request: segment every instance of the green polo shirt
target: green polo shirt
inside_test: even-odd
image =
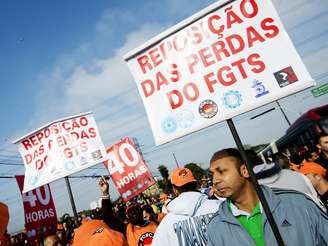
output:
[[[240,223],[249,234],[255,242],[257,246],[265,246],[265,242],[264,235],[262,220],[262,212],[261,207],[259,201],[256,206],[253,210],[251,214],[249,214],[246,212],[238,209],[231,201],[232,200],[228,200],[228,207],[234,216]]]

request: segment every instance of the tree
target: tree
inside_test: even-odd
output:
[[[172,192],[172,186],[171,182],[167,179],[161,179],[163,180],[159,180],[158,183],[159,188],[164,192],[164,193],[169,194]]]
[[[169,174],[169,172],[166,166],[164,165],[160,165],[158,168],[159,171],[164,180],[168,180]]]
[[[206,171],[198,165],[195,163],[189,163],[184,166],[184,167],[190,169],[192,172],[196,180],[199,180],[203,177],[201,176],[206,176]]]
[[[164,193],[169,194],[172,190],[172,185],[170,181],[169,180],[169,172],[166,166],[162,165],[161,164],[158,168],[159,171],[163,179],[158,181],[158,186],[162,189]]]

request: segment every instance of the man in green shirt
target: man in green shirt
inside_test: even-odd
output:
[[[210,170],[213,175],[213,184],[219,196],[227,198],[220,206],[219,210],[214,216],[207,227],[208,241],[209,246],[225,245],[234,246],[265,246],[276,246],[277,242],[268,221],[266,214],[262,212],[262,208],[258,196],[250,179],[250,176],[238,150],[234,149],[224,149],[215,153],[210,161]],[[292,190],[272,189],[265,186],[260,186],[268,203],[273,216],[285,245],[304,245],[309,246],[328,245],[328,216],[309,198],[303,194]]]

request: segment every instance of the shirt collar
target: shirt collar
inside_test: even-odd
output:
[[[254,209],[253,208],[252,214],[249,213],[245,211],[239,209],[233,204],[231,200],[228,201],[228,206],[230,207],[231,213],[232,213],[234,217],[241,216],[246,216],[248,220],[249,217],[254,215],[258,213],[263,213],[263,209],[261,204],[259,201]],[[259,210],[258,208],[259,205]]]

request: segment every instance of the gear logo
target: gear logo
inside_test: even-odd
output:
[[[223,102],[225,107],[230,109],[234,109],[240,106],[242,102],[242,96],[240,92],[235,90],[232,90],[225,92],[223,96]]]
[[[199,114],[203,117],[208,119],[212,118],[216,115],[218,111],[218,107],[216,103],[212,100],[206,100],[201,103],[200,102],[199,109]]]
[[[177,127],[177,123],[175,119],[171,117],[168,117],[165,119],[164,120],[161,125],[162,125],[162,128],[164,132],[170,134],[168,133],[172,133],[176,131]]]

